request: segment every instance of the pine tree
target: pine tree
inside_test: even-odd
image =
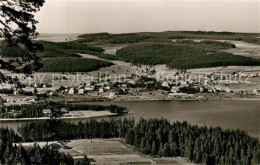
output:
[[[40,62],[40,58],[35,54],[38,52],[43,50],[43,46],[37,43],[32,41],[32,37],[33,38],[37,37],[38,33],[36,31],[36,24],[38,23],[34,18],[34,13],[38,12],[43,5],[46,0],[1,0],[0,3],[0,37],[4,37],[6,42],[6,47],[14,47],[18,49],[22,54],[22,58],[16,59],[20,62],[13,64],[9,62],[6,62],[0,59],[0,69],[2,69],[17,73],[21,71],[27,75],[32,73],[33,71],[38,70],[43,66]],[[12,81],[12,78],[3,74],[4,73],[0,72],[0,82]]]
[[[131,129],[130,128],[127,132],[125,139],[125,142],[128,144],[133,145],[134,143],[134,139],[135,135],[133,130]]]
[[[170,147],[169,143],[165,143],[163,149],[163,156],[166,157],[170,156]]]
[[[146,146],[145,147],[146,143],[145,145],[145,139],[143,137],[141,140],[140,147],[140,151],[144,154],[146,154],[146,150],[145,152]]]
[[[159,157],[162,157],[164,154],[163,149],[163,145],[164,144],[160,143],[159,152],[158,153]]]
[[[148,154],[152,153],[151,152],[151,148],[150,143],[148,139],[146,139],[145,149],[145,153]]]
[[[157,154],[157,149],[155,143],[155,141],[153,141],[152,146],[151,152],[152,156],[158,155]]]

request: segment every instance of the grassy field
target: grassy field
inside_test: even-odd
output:
[[[39,71],[44,72],[87,72],[95,70],[97,70],[102,67],[107,67],[113,65],[113,63],[99,60],[93,59],[81,58],[77,57],[67,58],[59,58],[61,57],[57,58],[43,59],[43,63],[44,65],[42,69]]]
[[[147,156],[142,155],[136,152],[130,147],[123,143],[122,139],[81,139],[79,140],[72,140],[67,143],[67,146],[72,147],[69,149],[65,149],[61,148],[60,151],[61,152],[72,155],[74,159],[81,158],[85,155],[92,159],[94,164],[155,164],[153,163],[161,164],[190,165],[196,165],[190,162],[185,158],[182,157],[154,158]],[[22,143],[24,147],[33,146],[34,143]],[[45,146],[47,142],[36,142],[41,147]],[[58,142],[49,142],[49,144],[56,143]]]

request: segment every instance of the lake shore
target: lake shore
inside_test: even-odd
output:
[[[66,116],[64,116],[60,118],[61,120],[74,119],[83,119],[94,118],[101,117],[116,116],[119,114],[117,113],[112,113],[108,111],[85,111],[83,115],[82,113],[82,116],[75,116],[77,115],[73,116],[64,117]],[[43,120],[47,120],[51,118],[49,117],[41,117],[39,118],[0,118],[0,122],[9,121],[28,121]],[[75,112],[84,112],[82,111],[74,111]],[[73,111],[71,113],[72,113],[72,115],[73,115]]]

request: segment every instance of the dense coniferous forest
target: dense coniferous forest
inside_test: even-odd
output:
[[[93,59],[83,58],[73,57],[75,58],[58,58],[44,59],[43,62],[43,68],[39,71],[44,72],[87,72],[92,71],[100,69],[98,68],[107,67],[113,65],[113,63],[105,61]]]
[[[18,113],[15,118],[29,118],[42,117],[44,116],[43,111],[45,109],[49,109],[52,111],[58,111],[58,112],[63,108],[64,108],[69,111],[77,111],[75,110],[84,111],[92,110],[95,111],[105,111],[103,110],[109,111],[112,113],[116,113],[120,114],[125,113],[127,112],[127,108],[119,106],[113,105],[106,106],[102,105],[82,104],[69,104],[54,102],[41,102],[39,103],[19,105],[5,106],[4,106],[0,108],[0,114],[1,118],[10,118],[14,117],[12,113],[11,115],[10,112]]]
[[[81,35],[79,36],[80,40],[78,42],[82,43],[87,42],[97,42],[109,44],[117,44],[132,43],[136,43],[149,38],[152,37],[148,35],[144,35],[135,33],[117,34],[101,33],[95,33],[93,34],[89,34]]]
[[[222,42],[210,40],[202,40],[198,41],[188,40],[176,40],[176,43],[183,44],[192,45],[204,48],[204,49],[213,50],[223,50],[232,48],[236,48],[236,46],[235,45],[228,42]]]
[[[79,55],[75,54],[79,52],[77,51],[84,51],[96,53],[100,53],[104,51],[102,48],[90,46],[85,44],[80,44],[74,41],[68,42],[56,42],[58,43],[53,42],[41,41],[37,41],[37,43],[43,44],[44,50],[43,52],[39,52],[38,55],[39,56],[43,58],[63,57],[79,57]],[[3,43],[0,56],[1,55],[3,57],[20,57],[22,54],[20,50],[14,47],[7,47],[5,43]]]
[[[207,42],[203,42],[199,44],[194,44],[192,41],[191,44],[182,43],[170,44],[140,43],[128,46],[121,49],[117,51],[117,55],[119,59],[135,64],[155,65],[160,64],[166,64],[169,68],[186,69],[195,68],[212,67],[233,65],[244,66],[253,66],[260,65],[260,60],[242,56],[232,55],[232,54],[214,50],[215,46],[215,42]],[[231,46],[227,44],[223,45],[218,44],[217,47],[228,47]]]
[[[111,138],[119,137],[124,138],[126,143],[135,146],[141,153],[157,157],[162,157],[183,156],[196,163],[209,164],[254,164],[256,165],[260,163],[260,143],[258,139],[251,137],[243,131],[237,130],[224,130],[218,127],[201,127],[184,122],[178,122],[170,123],[164,119],[150,119],[148,120],[142,119],[137,123],[133,120],[124,119],[123,121],[119,120],[115,120],[107,121],[103,120],[99,122],[92,120],[85,123],[80,122],[77,124],[60,121],[54,121],[50,120],[42,122],[36,122],[28,123],[19,128],[18,129],[19,135],[15,142],[36,141],[43,141],[73,139]]]
[[[259,34],[255,33],[243,33],[225,32],[203,31],[168,31],[164,32],[146,32],[136,33],[120,34],[98,33],[80,35],[79,38],[78,42],[81,43],[85,43],[90,42],[95,43],[99,43],[108,44],[106,43],[115,44],[131,43],[142,42],[150,42],[148,41],[157,42],[168,42],[167,39],[198,39],[219,40],[234,40],[247,42],[251,43],[260,44],[260,39],[255,37],[259,36]]]
[[[18,142],[20,138],[13,130],[9,130],[4,128],[0,128],[0,164],[12,165],[15,164],[24,164],[28,165],[33,164],[39,165],[44,164],[54,165],[55,164],[62,164],[71,165],[75,164],[73,158],[69,155],[63,154],[58,151],[59,147],[56,145],[45,146],[41,148],[37,145],[30,147],[25,148],[18,144],[19,145],[13,145],[13,143]]]
[[[99,66],[96,61],[94,66],[88,67],[84,66],[89,62],[82,62],[83,64],[76,68],[73,63],[68,60],[75,61],[79,59],[71,57],[81,57],[78,53],[94,55],[107,60],[121,60],[133,63],[134,64],[145,64],[150,65],[163,64],[167,64],[168,67],[180,69],[223,66],[233,65],[244,66],[251,66],[260,65],[259,60],[248,57],[239,56],[223,52],[218,50],[233,48],[236,46],[235,45],[225,42],[212,41],[215,40],[231,40],[242,41],[251,43],[260,44],[260,39],[255,37],[259,34],[238,33],[226,32],[185,31],[169,32],[158,32],[136,33],[120,34],[98,33],[81,35],[78,40],[67,42],[62,42],[58,43],[42,41],[34,41],[41,43],[45,50],[37,55],[42,57],[45,66],[42,71],[52,72],[73,71],[89,71],[103,67],[103,65]],[[105,50],[97,46],[103,44],[132,44],[117,51],[117,56],[102,53]],[[22,55],[17,48],[6,47],[4,43],[1,52],[2,57],[18,57]],[[60,61],[68,63],[67,67],[61,67]],[[192,41],[188,39],[204,39],[204,41],[198,42]],[[177,39],[177,43],[173,43],[171,39]],[[52,65],[56,63],[58,67],[56,68]],[[56,58],[51,60],[48,58]]]

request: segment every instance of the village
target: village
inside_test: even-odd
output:
[[[189,72],[182,72],[180,71],[176,72],[172,75],[167,74],[163,76],[157,74],[157,72],[151,73],[152,68],[148,68],[146,72],[139,75],[135,74],[130,75],[126,75],[122,78],[116,79],[107,78],[111,75],[105,76],[100,73],[94,78],[90,79],[85,82],[81,82],[74,86],[68,85],[70,74],[64,74],[61,80],[53,77],[53,81],[58,81],[61,86],[57,85],[53,86],[48,83],[32,83],[28,85],[24,84],[23,88],[19,88],[14,85],[6,84],[2,84],[0,88],[0,92],[5,105],[26,104],[30,104],[41,100],[53,100],[57,99],[70,100],[70,98],[82,99],[93,100],[125,101],[144,100],[200,100],[217,99],[240,98],[248,98],[255,99],[260,98],[260,88],[252,88],[252,82],[260,80],[260,74],[256,72],[234,72],[228,77],[224,77],[220,72],[200,75]],[[239,85],[246,86],[250,86],[250,88],[245,88],[241,89],[236,87]]]

